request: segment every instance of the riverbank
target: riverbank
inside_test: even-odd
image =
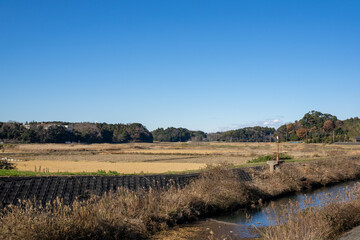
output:
[[[248,207],[273,198],[295,192],[339,182],[358,178],[360,174],[360,157],[355,157],[311,162],[301,162],[282,165],[280,170],[273,173],[252,169],[247,170],[252,177],[252,182],[242,182],[237,179],[237,175],[231,169],[231,165],[226,165],[211,167],[201,173],[199,179],[192,182],[182,189],[173,187],[167,190],[131,191],[127,189],[120,189],[115,193],[111,193],[101,197],[93,197],[86,201],[81,202],[75,201],[71,207],[65,205],[58,201],[44,208],[37,208],[30,202],[24,203],[22,207],[14,206],[3,212],[0,221],[0,237],[6,239],[60,239],[76,237],[78,239],[142,239],[148,238],[157,232],[179,224],[196,220],[200,218],[236,209],[240,207]]]
[[[189,240],[210,239],[208,240],[217,239],[236,240],[240,239],[253,240],[252,235],[249,234],[248,228],[243,225],[234,224],[225,222],[217,221],[213,219],[204,219],[191,224],[184,224],[180,226],[177,226],[166,231],[161,232],[152,236],[152,240]]]
[[[278,240],[287,239],[292,240],[333,239],[337,239],[353,228],[360,225],[360,186],[358,182],[352,187],[350,187],[341,192],[322,195],[318,199],[306,198],[303,202],[292,201],[286,207],[271,208],[271,220],[274,224],[259,229],[259,234],[263,240]],[[359,239],[359,233],[356,229],[343,238],[348,239]]]

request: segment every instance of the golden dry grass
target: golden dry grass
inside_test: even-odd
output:
[[[250,158],[244,158],[232,156],[225,156],[211,155],[207,156],[189,155],[160,155],[152,154],[154,155],[142,154],[78,154],[75,153],[71,154],[44,154],[25,156],[18,155],[14,154],[15,158],[28,161],[28,160],[35,161],[33,160],[54,161],[93,161],[101,163],[102,162],[113,162],[111,163],[120,162],[157,162],[172,163],[176,162],[187,163],[206,163],[211,164],[216,163],[227,162],[237,164],[241,164],[245,163]]]
[[[40,165],[53,171],[92,171],[96,168],[98,169],[117,171],[125,173],[134,173],[133,168],[138,172],[151,172],[176,171],[188,169],[196,169],[207,164],[214,164],[225,162],[236,164],[243,164],[256,157],[271,154],[276,151],[276,143],[251,143],[195,142],[190,143],[139,143],[117,144],[22,144],[7,146],[0,153],[0,157],[6,156],[11,158],[24,160],[29,162],[17,165],[19,170],[33,170],[35,165]],[[281,143],[279,150],[292,156],[296,159],[304,159],[324,157],[360,155],[360,145],[299,144],[285,143]],[[79,162],[75,164],[73,170],[68,168],[69,162]],[[110,163],[117,163],[116,168]],[[148,167],[150,163],[155,167]],[[86,164],[80,164],[80,162],[86,162]],[[141,165],[135,163],[145,163]],[[157,165],[152,163],[162,163]]]
[[[131,174],[143,172],[144,173],[163,173],[171,171],[180,171],[195,170],[200,169],[206,167],[206,164],[196,163],[181,163],[177,162],[173,163],[155,162],[147,163],[149,162],[108,162],[86,161],[70,161],[62,160],[64,161],[50,160],[34,160],[32,161],[28,161],[18,162],[16,166],[18,170],[23,171],[34,171],[36,167],[37,172],[40,166],[42,170],[43,169],[48,169],[50,173],[53,172],[95,172],[99,170],[111,171],[115,171],[119,173]]]
[[[233,143],[213,142],[197,143],[139,143],[117,144],[30,144],[20,144],[5,148],[4,152],[15,153],[28,153],[65,154],[99,154],[103,155],[110,154],[141,154],[164,155],[214,155],[251,157],[269,154],[276,151],[276,143]],[[294,155],[296,157],[310,157],[314,154],[321,156],[329,156],[334,154],[345,155],[360,154],[360,145],[342,145],[320,144],[304,144],[280,143],[281,151]]]

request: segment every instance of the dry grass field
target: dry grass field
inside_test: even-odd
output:
[[[24,171],[33,171],[36,167],[38,171],[40,166],[41,169],[47,168],[51,172],[75,172],[79,173],[84,172],[97,172],[98,170],[111,171],[115,171],[119,173],[131,174],[136,173],[162,173],[166,172],[175,171],[179,172],[182,171],[195,170],[200,169],[206,167],[206,164],[196,163],[181,163],[177,162],[173,163],[157,162],[152,163],[146,162],[107,162],[85,161],[69,161],[65,160],[61,161],[57,160],[35,160],[31,161],[18,162],[17,169]]]
[[[215,164],[223,162],[228,162],[234,164],[244,164],[248,161],[259,156],[275,153],[276,149],[276,143],[236,143],[208,142],[202,143],[192,142],[190,143],[140,143],[118,144],[30,144],[6,145],[0,152],[0,157],[7,157],[22,161],[17,163],[17,168],[20,170],[34,171],[35,167],[47,168],[51,172],[62,172],[66,171],[71,172],[94,172],[98,170],[112,171],[116,171],[120,173],[161,173],[171,171],[177,171],[192,170],[202,168],[209,164]],[[282,153],[286,153],[292,156],[296,159],[306,159],[342,156],[360,155],[360,145],[333,145],[325,144],[281,143],[280,150]]]

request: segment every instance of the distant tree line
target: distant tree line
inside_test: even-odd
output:
[[[231,130],[223,132],[212,133],[207,135],[209,141],[215,141],[236,142],[268,142],[273,141],[273,136],[275,132],[275,128],[265,127],[256,126],[254,127],[248,127],[235,130]]]
[[[172,127],[165,129],[159,128],[151,132],[153,133],[154,141],[167,142],[175,142],[198,141],[214,141],[237,142],[266,142],[273,141],[272,137],[275,131],[275,128],[264,127],[260,127],[250,127],[234,130],[224,132],[210,133],[207,134],[201,131],[192,131],[185,128],[176,128]]]
[[[127,124],[86,123],[51,122],[33,122],[22,124],[24,123],[12,122],[0,122],[0,140],[4,142],[14,142],[37,143],[54,143],[75,142],[98,143],[116,143],[139,142],[153,142],[152,134],[141,124],[137,123]]]
[[[311,111],[305,114],[303,118],[292,123],[284,124],[277,129],[268,127],[249,127],[222,132],[210,133],[189,130],[185,128],[159,128],[150,132],[141,123],[123,124],[91,123],[49,122],[32,122],[28,123],[8,122],[0,122],[0,142],[48,143],[81,142],[92,143],[117,143],[140,142],[151,142],[155,141],[164,142],[209,141],[242,142],[270,142],[275,140],[275,136],[279,136],[280,141],[304,141],[310,143],[325,143],[349,141],[353,140],[360,135],[360,119],[357,117],[348,119],[341,121],[337,117],[330,114],[326,114],[316,111]]]
[[[178,128],[170,127],[170,128],[163,129],[165,128],[159,128],[153,131],[152,132],[152,136],[153,134],[154,141],[167,142],[177,142],[196,141],[202,141],[206,139],[206,133],[205,133],[201,131],[192,131],[185,128]]]
[[[303,118],[293,123],[284,124],[278,128],[275,134],[278,135],[281,141],[304,141],[310,143],[325,143],[340,142],[349,141],[353,139],[360,134],[360,119],[356,117],[357,118],[352,118],[342,121],[337,118],[337,117],[330,114],[326,114],[316,111],[311,111],[305,114]]]

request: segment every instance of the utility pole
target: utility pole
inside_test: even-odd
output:
[[[277,135],[277,164],[279,161],[279,138]]]

